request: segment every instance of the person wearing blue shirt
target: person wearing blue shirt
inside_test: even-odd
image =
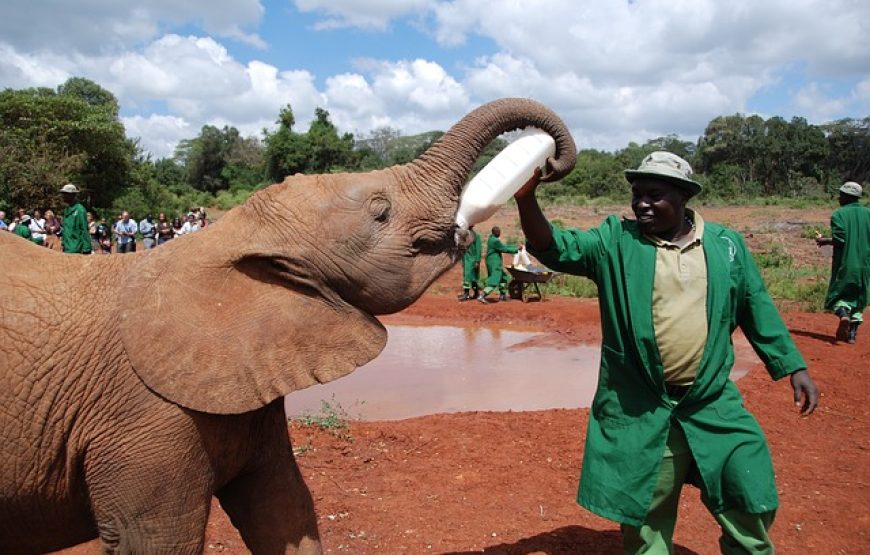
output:
[[[117,241],[118,253],[124,253],[135,252],[135,236],[138,229],[136,221],[131,219],[128,212],[124,211],[121,219],[115,225],[115,232],[117,236]]]

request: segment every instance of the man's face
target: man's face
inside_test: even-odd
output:
[[[122,219],[126,224],[129,220],[129,215],[127,212],[123,212],[125,213],[122,213]]]
[[[683,209],[687,200],[685,195],[679,188],[665,181],[647,178],[636,178],[632,184],[632,196],[631,207],[644,233],[655,235],[661,235],[678,228],[682,225]]]
[[[858,197],[853,196],[846,193],[840,192],[839,197],[839,204],[842,206],[858,201]]]

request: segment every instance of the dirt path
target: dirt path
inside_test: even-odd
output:
[[[588,410],[550,410],[524,413],[468,413],[428,416],[404,421],[352,423],[349,442],[309,428],[292,428],[294,445],[308,448],[298,459],[315,499],[326,553],[484,553],[498,555],[537,553],[617,553],[621,544],[617,526],[580,508],[574,501]],[[833,345],[831,315],[792,313],[784,316],[823,393],[822,406],[811,418],[801,418],[793,411],[787,379],[773,384],[761,366],[755,368],[739,382],[747,405],[764,427],[773,453],[782,503],[772,534],[781,553],[870,553],[870,415],[866,374],[870,368],[870,340],[855,346]],[[558,345],[599,339],[597,305],[594,301],[556,298],[540,303],[512,302],[487,306],[456,302],[451,295],[428,295],[403,313],[386,318],[389,323],[471,323],[553,331],[548,340]],[[701,504],[697,490],[687,488],[683,494],[676,538],[680,553],[717,553],[718,529]],[[208,530],[208,550],[244,554],[244,547],[217,506]]]

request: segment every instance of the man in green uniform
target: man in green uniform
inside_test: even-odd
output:
[[[502,243],[500,239],[501,230],[498,226],[494,226],[491,231],[491,234],[487,241],[487,250],[485,260],[488,274],[485,288],[477,298],[481,302],[485,304],[490,303],[485,297],[493,291],[498,289],[500,296],[500,301],[507,301],[507,285],[508,279],[503,267],[502,254],[515,254],[518,250],[517,246],[508,244]]]
[[[831,217],[832,238],[825,238],[818,234],[816,240],[818,246],[833,245],[833,256],[830,282],[825,304],[825,308],[834,312],[839,319],[836,335],[837,340],[855,344],[858,327],[863,321],[862,313],[867,304],[867,294],[870,283],[870,209],[861,205],[859,201],[863,191],[861,186],[854,182],[846,182],[840,189],[839,203],[841,207],[834,212]]]
[[[460,302],[466,301],[478,297],[480,285],[480,273],[481,241],[480,236],[474,230],[474,226],[470,226],[469,230],[473,238],[470,245],[463,254],[463,281],[462,285],[463,291],[459,298]]]
[[[811,414],[818,402],[818,390],[771,299],[741,235],[729,229],[704,221],[698,213],[686,208],[686,201],[701,190],[686,161],[669,152],[654,152],[645,158],[638,170],[625,171],[631,186],[634,221],[610,216],[599,226],[588,231],[558,228],[545,218],[535,196],[539,172],[515,194],[529,252],[553,270],[590,277],[598,286],[602,330],[602,345],[599,381],[590,412],[578,502],[592,512],[621,523],[625,553],[672,553],[672,539],[681,488],[686,481],[700,487],[702,500],[722,528],[720,544],[723,553],[774,553],[767,533],[779,504],[771,458],[760,426],[743,405],[741,395],[729,376],[734,360],[731,332],[739,325],[774,380],[789,375],[795,402],[802,414]]]
[[[14,227],[13,233],[25,239],[32,241],[32,234],[29,225],[31,221],[31,217],[25,214],[19,218],[19,220]]]
[[[91,239],[88,227],[86,211],[83,205],[77,201],[78,188],[69,182],[60,189],[63,199],[68,205],[64,210],[62,243],[63,251],[68,253],[91,254]]]

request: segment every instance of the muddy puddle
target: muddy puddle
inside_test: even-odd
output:
[[[542,333],[524,332],[481,327],[423,326],[387,326],[389,338],[385,349],[378,358],[339,380],[292,393],[284,400],[288,416],[323,414],[325,402],[351,419],[372,420],[394,420],[439,413],[471,411],[524,411],[557,408],[589,407],[596,387],[600,352],[598,344],[562,347],[540,346]],[[736,362],[731,377],[738,379],[757,363],[757,358],[745,338],[735,334]]]

